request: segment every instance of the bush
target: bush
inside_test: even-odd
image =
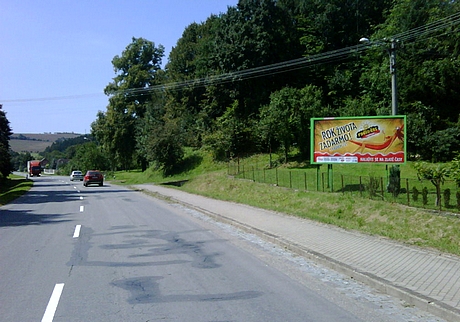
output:
[[[370,197],[374,197],[377,196],[377,193],[380,186],[379,178],[376,178],[371,176],[369,179],[368,192],[369,190]]]
[[[457,205],[457,209],[460,210],[460,191],[457,191],[456,194]]]
[[[428,189],[425,187],[423,187],[422,192],[422,202],[425,207],[428,203]]]
[[[448,188],[446,189],[445,189],[443,194],[444,198],[444,203],[446,208],[448,208],[450,205],[450,200],[451,192],[449,188]]]
[[[400,192],[400,170],[399,166],[390,166],[389,182],[387,187],[387,191],[392,193],[394,197],[398,196]]]
[[[417,202],[418,201],[418,197],[420,193],[416,187],[414,186],[412,189],[412,198],[414,202]]]

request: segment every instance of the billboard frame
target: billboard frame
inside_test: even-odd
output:
[[[364,116],[342,117],[334,117],[310,118],[311,130],[311,141],[310,150],[311,154],[310,163],[318,165],[325,164],[405,164],[407,159],[406,145],[406,136],[404,132],[406,128],[406,115],[386,115],[384,116]]]

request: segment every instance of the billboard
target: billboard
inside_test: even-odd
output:
[[[404,134],[404,130],[406,127],[406,116],[357,117],[315,118],[311,118],[311,163],[318,164],[351,163],[374,163],[401,164],[406,162],[406,142]]]

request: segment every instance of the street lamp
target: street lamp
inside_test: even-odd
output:
[[[397,40],[393,39],[389,40],[390,47],[386,49],[389,55],[390,61],[390,71],[392,83],[391,87],[392,91],[392,115],[397,115],[398,111],[397,92],[397,85],[396,62],[396,58]],[[368,38],[362,37],[359,41],[366,44],[373,44]],[[382,45],[382,41],[375,44]]]

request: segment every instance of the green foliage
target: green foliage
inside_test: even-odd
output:
[[[8,177],[8,176],[13,170],[11,162],[10,147],[9,142],[11,134],[12,136],[12,131],[9,125],[9,122],[4,111],[2,110],[2,106],[0,103],[0,175],[1,175],[0,179],[4,179]]]
[[[428,203],[428,189],[425,187],[423,187],[422,192],[422,203],[425,207]]]
[[[428,142],[430,148],[431,146],[432,156],[432,162],[447,162],[452,160],[460,151],[460,127],[455,126],[442,130],[437,131],[430,136]]]
[[[445,182],[446,178],[450,175],[450,167],[444,164],[431,164],[424,162],[418,162],[414,164],[414,168],[416,169],[419,179],[426,179],[430,181],[436,188],[436,205],[440,205],[441,195],[441,185]]]
[[[111,83],[107,85],[104,91],[109,96],[109,105],[106,113],[99,113],[98,118],[92,125],[92,133],[102,145],[112,161],[112,169],[118,166],[127,169],[131,168],[136,152],[136,128],[137,121],[145,115],[148,103],[158,98],[154,95],[149,95],[145,92],[146,88],[159,84],[162,78],[161,63],[164,52],[164,47],[160,45],[156,48],[153,42],[140,38],[133,38],[131,43],[126,47],[121,56],[115,56],[112,61],[116,75]]]
[[[77,147],[75,156],[70,163],[71,169],[69,169],[69,173],[73,170],[80,170],[84,172],[88,170],[104,170],[108,169],[108,161],[105,155],[101,150],[96,144],[95,142],[87,142],[89,143],[82,144]]]
[[[457,208],[460,212],[460,191],[458,191],[457,190],[456,195]]]
[[[29,191],[33,184],[34,181],[28,180],[21,176],[10,175],[8,178],[4,178],[1,183],[0,188],[0,206],[4,205],[16,199],[28,191]]]
[[[418,197],[420,193],[418,189],[416,189],[418,188],[414,186],[412,189],[412,198],[414,202],[417,202],[418,201]]]
[[[183,159],[184,155],[182,141],[183,133],[178,119],[166,118],[163,121],[150,124],[150,132],[145,142],[147,145],[147,159],[156,164],[158,168],[162,169],[164,175],[168,176],[173,174]]]
[[[238,116],[238,103],[236,100],[226,111],[221,117],[217,118],[215,125],[215,130],[204,138],[205,145],[208,145],[216,160],[223,160],[227,158],[231,158],[240,156],[252,151],[252,144],[255,140],[253,131],[254,127],[252,126],[251,122]]]
[[[171,51],[165,70],[160,69],[165,48],[143,38],[134,38],[124,51],[112,61],[116,75],[104,90],[110,100],[106,112],[100,112],[92,126],[92,133],[110,160],[110,169],[140,167],[145,171],[148,160],[169,171],[175,167],[170,162],[180,162],[182,149],[187,146],[208,148],[219,159],[282,149],[286,163],[290,152],[296,150],[303,161],[308,160],[310,149],[310,117],[390,115],[391,94],[388,53],[389,39],[401,37],[397,51],[397,65],[399,113],[407,116],[406,134],[408,158],[436,162],[449,162],[460,149],[460,132],[458,122],[460,67],[460,26],[453,18],[450,26],[431,28],[428,24],[443,20],[459,11],[458,1],[423,0],[378,0],[355,4],[338,0],[257,0],[240,0],[237,5],[218,15],[212,15],[205,22],[188,25]],[[362,52],[357,41],[362,37],[369,37],[375,45]],[[75,155],[76,151],[71,149],[65,153]],[[395,194],[400,190],[396,182]],[[342,53],[339,57],[334,56],[338,51]],[[166,148],[165,154],[158,147]]]
[[[444,201],[444,206],[447,208],[451,207],[450,206],[450,201],[451,191],[448,187],[447,189],[445,189],[443,193]]]
[[[380,186],[380,182],[378,178],[371,176],[369,178],[368,191],[371,198],[372,198],[378,195],[379,188]]]
[[[450,164],[450,175],[453,180],[455,180],[456,184],[460,187],[460,154],[458,154]]]
[[[392,193],[394,197],[397,197],[400,192],[401,188],[400,181],[400,171],[401,173],[399,166],[395,165],[390,167],[389,178],[389,182],[387,188],[388,191]]]

